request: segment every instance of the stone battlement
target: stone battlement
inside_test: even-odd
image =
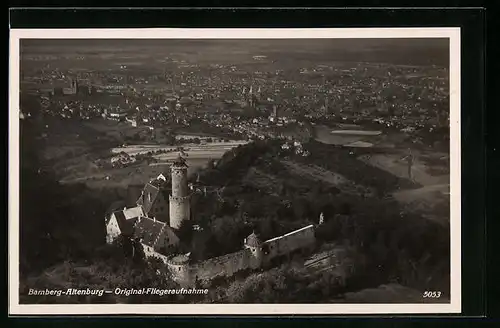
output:
[[[186,265],[188,264],[190,260],[188,256],[186,255],[178,255],[171,257],[167,258],[167,264],[176,265]]]
[[[179,201],[179,202],[183,201],[190,200],[191,195],[183,196],[184,197],[176,196],[169,195],[169,200],[172,201]]]

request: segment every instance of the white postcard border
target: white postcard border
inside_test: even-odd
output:
[[[460,106],[460,28],[450,27],[448,28],[352,28],[298,29],[109,29],[10,29],[9,74],[9,197],[8,217],[9,249],[9,315],[79,315],[102,314],[207,315],[280,315],[379,314],[424,314],[461,313],[461,173]],[[36,39],[250,39],[367,38],[450,38],[450,164],[450,218],[451,298],[449,304],[279,304],[167,304],[95,304],[37,305],[19,304],[19,135],[19,47],[20,39]]]

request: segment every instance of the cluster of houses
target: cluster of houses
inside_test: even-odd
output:
[[[310,152],[306,150],[304,150],[302,144],[298,141],[294,141],[293,143],[287,142],[286,141],[283,145],[282,143],[281,149],[285,151],[293,151],[296,155],[300,155],[301,156],[306,157],[310,155]]]
[[[132,164],[136,162],[136,158],[134,156],[130,156],[128,153],[124,152],[120,152],[117,156],[113,156],[110,160],[111,166],[114,167],[123,167]]]

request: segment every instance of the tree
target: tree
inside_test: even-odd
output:
[[[345,202],[341,205],[339,213],[345,215],[350,215],[351,213],[351,208],[349,203]]]
[[[120,252],[123,253],[124,256],[128,258],[132,258],[135,254],[137,250],[137,246],[135,241],[126,236],[124,236],[120,234],[117,238],[113,240],[112,246]]]
[[[218,239],[213,232],[213,230],[210,230],[210,233],[206,243],[207,247],[206,250],[206,254],[207,258],[211,258],[226,254],[229,253],[224,249],[225,245],[221,245],[221,244]]]
[[[292,210],[291,206],[283,205],[285,206],[282,206],[278,209],[277,214],[278,218],[281,220],[287,221],[295,219],[293,209]]]
[[[225,216],[214,219],[212,223],[212,231],[215,239],[220,247],[219,249],[213,249],[220,255],[240,250],[242,246],[242,240],[246,237],[245,232],[246,228],[243,222],[239,218],[232,216]]]
[[[258,222],[258,227],[257,229],[259,233],[262,240],[266,240],[274,237],[278,235],[277,226],[276,222],[272,219],[270,218],[266,218],[261,220]]]
[[[309,215],[310,209],[309,204],[307,200],[303,198],[296,198],[293,202],[292,206],[294,214],[296,220],[303,220]]]
[[[190,244],[192,239],[193,233],[193,225],[192,221],[188,220],[184,220],[181,224],[179,228],[176,232],[177,237],[184,243],[186,244]]]
[[[191,239],[191,258],[196,261],[201,261],[205,260],[209,257],[211,245],[210,242],[213,242],[213,235],[210,229],[206,228],[202,231],[195,231]]]
[[[219,204],[217,209],[216,214],[222,216],[232,215],[237,212],[235,211],[237,210],[235,206],[234,200],[230,199],[228,199],[226,200],[217,204]]]
[[[328,203],[322,205],[320,208],[319,212],[323,214],[325,222],[332,218],[334,216],[335,212],[335,208],[333,204],[328,202]],[[318,217],[318,223],[319,221],[319,215]]]

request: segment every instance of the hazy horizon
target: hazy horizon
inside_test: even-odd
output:
[[[358,61],[391,63],[401,65],[424,65],[449,66],[449,39],[445,38],[391,39],[387,38],[373,39],[365,39],[358,39],[25,39],[21,40],[21,51],[23,55],[34,55],[38,53],[55,54],[62,52],[96,55],[100,53],[137,51],[138,55],[165,55],[172,53],[201,54],[208,57],[215,56],[266,55],[282,60],[296,59],[305,60],[309,59],[323,61]],[[286,54],[292,55],[287,58]]]

